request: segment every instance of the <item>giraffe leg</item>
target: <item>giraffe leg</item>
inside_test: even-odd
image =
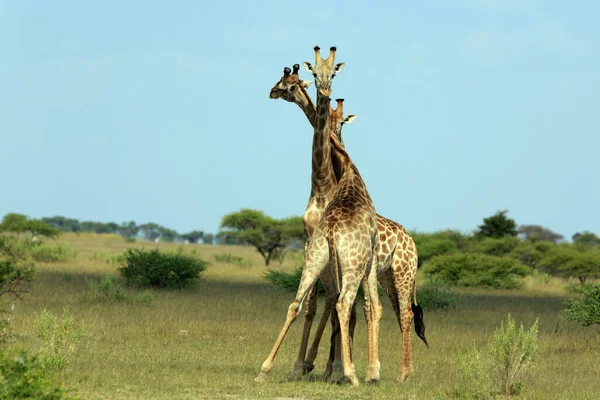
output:
[[[336,343],[336,337],[339,333],[339,328],[337,328],[335,322],[338,318],[337,316],[337,312],[334,307],[330,315],[331,317],[331,327],[330,346],[330,350],[326,368],[323,375],[323,379],[327,380],[331,378],[333,370],[333,364],[335,359]],[[338,331],[335,330],[338,329]]]
[[[275,357],[288,330],[297,317],[300,306],[315,283],[320,273],[326,265],[329,257],[327,240],[321,237],[321,240],[313,239],[310,244],[309,249],[298,290],[294,300],[288,308],[286,320],[274,345],[269,355],[262,365],[260,373],[254,380],[258,382],[265,382],[274,362]]]
[[[315,334],[312,344],[308,352],[308,355],[304,364],[307,370],[305,373],[311,372],[314,368],[314,361],[318,353],[318,347],[328,321],[334,309],[336,292],[335,294],[335,289],[329,288],[325,284],[326,292],[326,298],[323,313]],[[331,375],[331,371],[327,377],[327,378]]]
[[[401,382],[407,380],[414,372],[413,360],[412,355],[411,334],[410,330],[413,318],[413,313],[410,306],[410,297],[412,285],[412,279],[406,279],[406,277],[395,277],[396,293],[397,291],[400,314],[400,326],[402,333],[402,354],[401,359],[400,374],[397,380]]]
[[[306,312],[302,337],[298,356],[291,373],[289,379],[292,380],[296,379],[312,370],[311,367],[309,371],[307,364],[305,362],[305,357],[313,321],[317,311],[317,306],[316,285],[314,285],[307,296],[306,303]]]
[[[330,352],[330,359],[328,363],[328,367],[331,371],[329,378],[331,383],[342,383],[344,380],[344,374],[342,354],[341,332],[338,313],[336,309],[332,313],[332,318],[331,322],[332,326],[331,347]]]
[[[367,322],[369,345],[367,373],[365,380],[368,383],[378,383],[380,379],[380,364],[378,354],[379,326],[382,312],[382,308],[377,291],[377,280],[375,271],[373,269],[363,280],[363,288],[365,295],[365,307],[364,305],[365,318]]]
[[[341,337],[342,359],[345,379],[348,379],[353,386],[358,386],[359,382],[356,374],[354,365],[351,359],[349,332],[349,322],[352,304],[353,304],[356,297],[357,287],[349,285],[343,284],[341,295],[336,304],[336,308],[339,320]],[[344,286],[352,286],[346,289]]]

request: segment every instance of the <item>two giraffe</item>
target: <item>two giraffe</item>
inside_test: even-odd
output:
[[[341,379],[339,367],[340,349],[344,376],[353,384],[358,384],[351,358],[351,340],[355,319],[350,318],[351,308],[355,298],[358,283],[362,278],[365,295],[365,312],[369,335],[369,361],[366,381],[379,381],[379,364],[377,350],[378,331],[381,308],[376,289],[376,278],[382,284],[392,303],[402,332],[403,344],[400,379],[405,380],[413,371],[410,330],[414,312],[416,333],[426,344],[421,308],[414,303],[410,309],[410,296],[415,287],[417,257],[414,243],[404,228],[395,222],[376,214],[367,190],[358,171],[345,151],[341,134],[341,125],[352,122],[354,116],[343,117],[342,100],[337,100],[338,106],[334,111],[330,105],[331,80],[343,67],[343,63],[334,65],[335,48],[331,48],[328,60],[322,60],[318,46],[315,50],[316,66],[305,62],[305,66],[315,77],[317,92],[317,109],[306,91],[311,82],[300,80],[298,74],[299,66],[294,64],[294,72],[286,68],[283,76],[271,91],[270,97],[283,99],[297,104],[304,112],[314,129],[311,196],[304,216],[306,261],[302,279],[296,298],[290,306],[287,319],[273,350],[263,365],[256,380],[263,381],[271,368],[276,353],[287,330],[297,315],[301,303],[309,292],[306,318],[300,351],[291,376],[311,372],[323,331],[339,292],[336,308],[340,324],[341,338],[332,339],[332,349],[325,376],[334,373],[333,380]],[[316,311],[316,303],[311,286],[317,278],[318,273],[326,289],[325,309],[307,359],[305,355],[311,327]],[[325,267],[331,259],[333,269]],[[334,354],[337,361],[332,364]],[[332,317],[332,324],[338,319]]]

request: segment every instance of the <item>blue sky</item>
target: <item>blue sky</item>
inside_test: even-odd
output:
[[[600,3],[591,1],[476,0],[401,2],[307,2],[177,1],[77,2],[0,1],[0,168],[2,175],[0,213],[19,212],[34,217],[62,215],[82,220],[155,222],[182,232],[198,229],[216,233],[222,216],[245,207],[261,209],[277,218],[303,214],[310,190],[311,127],[297,106],[267,96],[285,66],[314,60],[313,46],[338,46],[336,61],[347,64],[334,82],[332,98],[345,97],[345,111],[359,116],[344,132],[346,146],[366,182],[378,212],[414,230],[431,231],[448,228],[469,232],[495,211],[506,209],[518,224],[540,224],[568,237],[582,229],[600,233],[600,186],[598,179],[600,63]]]

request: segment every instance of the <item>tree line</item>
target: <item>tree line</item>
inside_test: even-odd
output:
[[[55,216],[51,217],[43,217],[40,220],[62,232],[73,232],[77,233],[82,232],[104,234],[117,234],[129,239],[134,240],[139,238],[151,241],[200,243],[213,244],[216,240],[215,235],[199,230],[194,230],[190,232],[181,234],[174,230],[155,223],[150,223],[138,224],[134,221],[127,221],[120,224],[113,222],[79,221],[79,220],[62,216]]]

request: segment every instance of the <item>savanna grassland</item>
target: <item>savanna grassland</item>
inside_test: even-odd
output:
[[[68,354],[66,366],[59,373],[59,379],[82,399],[339,399],[451,399],[460,379],[457,355],[473,345],[485,350],[495,330],[509,313],[527,328],[539,317],[539,350],[536,362],[524,379],[525,390],[520,399],[600,399],[600,335],[597,330],[561,321],[558,315],[570,282],[529,277],[522,291],[458,290],[460,301],[454,310],[425,310],[426,334],[431,346],[427,348],[413,333],[415,373],[406,383],[395,383],[400,361],[400,332],[387,297],[382,299],[384,310],[380,337],[381,383],[377,386],[348,387],[328,384],[317,379],[324,368],[328,351],[328,341],[322,341],[313,379],[290,383],[286,380],[297,354],[303,319],[299,318],[287,334],[267,384],[253,382],[280,329],[293,294],[282,290],[264,280],[261,275],[266,269],[260,256],[252,247],[184,245],[183,252],[192,252],[211,263],[196,288],[174,291],[152,290],[151,302],[94,300],[86,297],[85,279],[113,276],[124,286],[114,267],[107,259],[129,247],[175,249],[175,244],[125,243],[120,236],[63,234],[57,241],[77,251],[76,258],[66,263],[37,263],[37,277],[14,311],[12,326],[16,339],[11,345],[37,351],[41,344],[34,331],[34,317],[44,309],[58,316],[67,308],[77,324],[83,324],[83,337],[72,353]],[[359,314],[355,338],[355,361],[359,378],[364,379],[367,354],[365,319]],[[249,260],[243,264],[217,262],[215,256],[229,253]],[[291,272],[298,263],[289,257],[280,268]],[[124,287],[131,299],[142,290]]]

